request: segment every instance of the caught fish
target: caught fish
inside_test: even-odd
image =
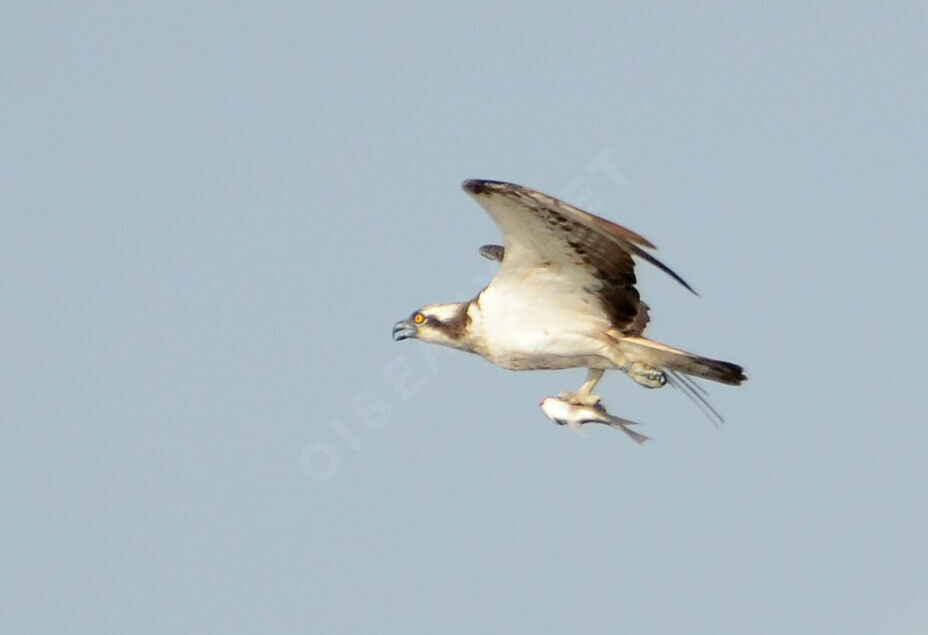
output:
[[[644,443],[650,438],[632,430],[628,427],[640,424],[609,414],[600,402],[590,405],[570,401],[561,397],[546,397],[541,401],[540,406],[545,415],[557,425],[566,426],[579,432],[582,425],[594,423],[604,424],[622,431],[638,444]]]

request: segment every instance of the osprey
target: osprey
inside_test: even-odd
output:
[[[479,253],[502,264],[490,283],[472,301],[427,305],[393,326],[394,340],[414,338],[477,354],[502,367],[514,370],[588,368],[588,375],[578,391],[562,393],[558,398],[579,408],[594,407],[605,413],[593,391],[606,370],[620,370],[643,387],[658,388],[669,382],[679,387],[711,416],[721,419],[706,401],[700,388],[685,376],[698,377],[736,386],[747,379],[740,365],[696,355],[643,337],[650,313],[635,287],[634,256],[658,267],[694,294],[692,287],[644,249],[656,247],[635,232],[532,189],[510,183],[487,180],[467,180],[462,186],[488,213],[502,233],[504,245],[484,245]]]

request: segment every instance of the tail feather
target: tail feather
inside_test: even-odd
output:
[[[733,363],[706,358],[641,337],[618,337],[617,346],[627,360],[641,362],[656,368],[673,371],[730,385],[738,385],[747,379],[741,366]]]

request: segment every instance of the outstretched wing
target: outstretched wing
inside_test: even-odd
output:
[[[576,293],[589,293],[595,296],[614,327],[626,335],[641,335],[648,320],[648,308],[635,288],[634,256],[640,257],[668,274],[689,290],[696,293],[682,278],[641,248],[655,248],[647,239],[626,228],[581,210],[555,198],[516,184],[486,180],[467,180],[462,187],[483,207],[500,229],[505,244],[504,248],[487,253],[486,246],[481,252],[492,259],[503,258],[498,276],[521,278],[530,272],[546,268],[576,289]]]

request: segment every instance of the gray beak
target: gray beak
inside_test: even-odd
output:
[[[393,328],[393,340],[398,341],[416,336],[417,331],[416,327],[407,320],[403,320],[395,324]]]

